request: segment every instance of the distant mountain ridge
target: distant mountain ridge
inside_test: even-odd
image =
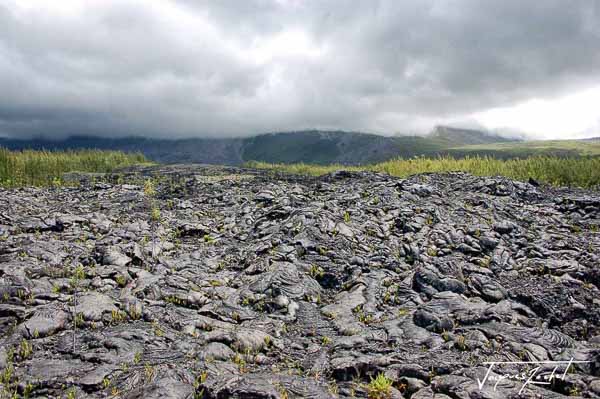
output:
[[[15,150],[26,149],[39,149],[56,150],[89,148],[118,150],[131,152],[140,151],[150,159],[162,163],[199,163],[229,165],[239,165],[251,160],[277,163],[295,163],[300,162],[320,164],[338,163],[347,165],[379,162],[398,157],[430,156],[449,153],[450,148],[474,144],[486,144],[512,141],[503,137],[476,130],[451,128],[439,125],[429,136],[382,136],[373,134],[339,131],[307,130],[303,131],[265,134],[246,138],[198,138],[167,140],[137,137],[115,138],[88,137],[76,136],[57,141],[45,139],[28,140],[8,139],[0,139],[0,146]]]

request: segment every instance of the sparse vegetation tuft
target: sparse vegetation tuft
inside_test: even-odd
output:
[[[386,377],[384,373],[379,373],[375,378],[371,377],[370,383],[367,387],[368,397],[370,399],[383,399],[391,397],[391,389],[393,381]]]

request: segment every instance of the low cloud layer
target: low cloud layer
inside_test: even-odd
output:
[[[394,134],[423,133],[438,123],[481,124],[490,109],[510,107],[536,98],[551,99],[592,88],[600,83],[600,3],[586,0],[504,1],[357,1],[244,0],[198,1],[90,0],[32,1],[0,0],[0,134],[16,137],[46,136],[53,137],[81,134],[114,136],[135,135],[168,137],[245,136],[262,132],[322,128]],[[510,116],[494,122],[494,127],[520,128]]]

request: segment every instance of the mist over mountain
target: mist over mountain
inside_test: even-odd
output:
[[[372,134],[352,132],[312,130],[263,134],[247,138],[202,138],[169,140],[138,137],[118,138],[110,138],[87,136],[76,136],[61,140],[39,139],[32,140],[0,139],[0,146],[15,150],[24,149],[44,149],[53,150],[89,148],[119,150],[130,152],[139,151],[152,160],[162,163],[196,163],[238,165],[250,160],[279,163],[295,163],[300,162],[321,164],[336,163],[349,165],[370,163],[384,161],[392,158],[442,154],[451,148],[474,144],[482,144],[506,142],[512,140],[494,134],[478,130],[453,128],[439,125],[428,136],[383,136]]]
[[[446,126],[437,125],[434,129],[428,136],[430,138],[445,142],[450,146],[456,146],[480,144],[498,143],[501,142],[515,141],[516,139],[507,137],[496,133],[479,130],[459,128]]]

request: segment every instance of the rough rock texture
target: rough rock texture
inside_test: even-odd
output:
[[[524,372],[524,365],[495,365],[486,384],[479,388],[491,362],[529,361],[531,366],[552,372],[553,365],[535,362],[575,360],[567,374],[560,367],[550,385],[527,385],[520,396],[554,398],[572,395],[600,397],[600,197],[598,192],[549,188],[497,178],[480,178],[461,173],[421,175],[402,180],[379,174],[338,172],[319,178],[276,175],[254,170],[197,166],[131,168],[118,175],[82,179],[81,187],[69,188],[0,190],[0,394],[39,397],[208,398],[377,397],[369,382],[381,372],[393,383],[385,397],[437,398],[516,398],[524,383],[501,375]],[[143,182],[150,177],[157,181],[155,193]]]

